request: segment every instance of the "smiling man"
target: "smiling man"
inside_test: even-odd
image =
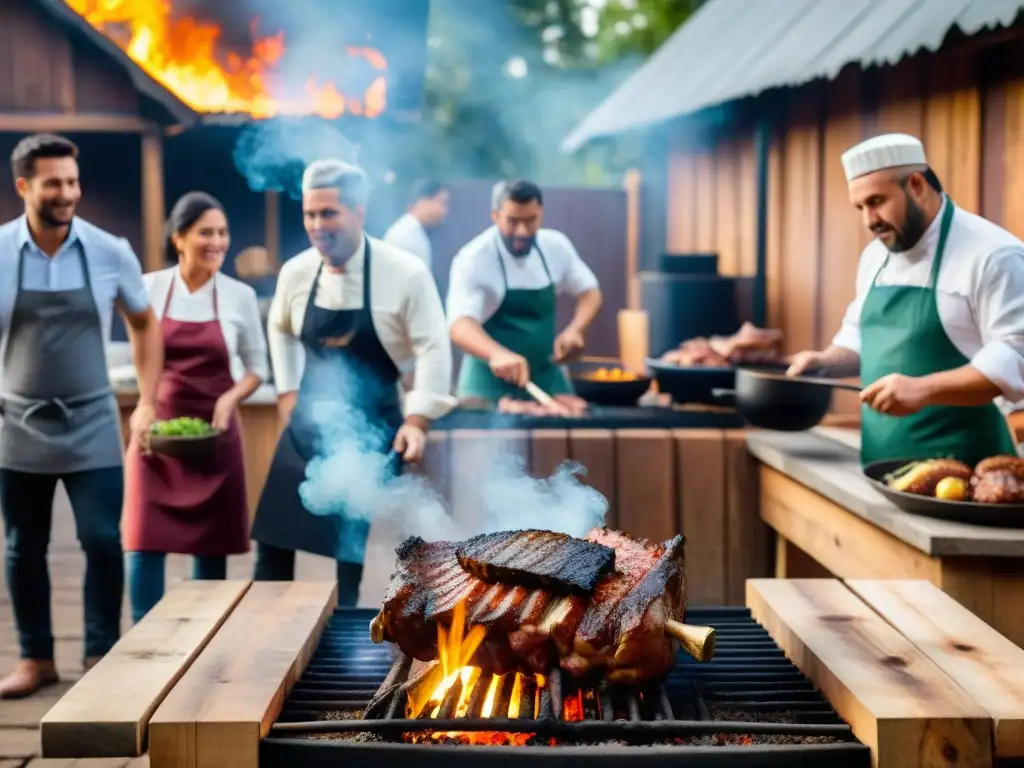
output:
[[[836,375],[860,374],[863,383],[862,458],[863,463],[894,458],[952,456],[973,465],[985,457],[1018,452],[1004,414],[1012,403],[1024,399],[1024,242],[1000,227],[956,206],[927,162],[921,141],[901,133],[869,139],[845,152],[842,159],[849,186],[850,201],[876,239],[866,247],[859,262],[855,296],[830,347],[824,351],[802,352],[793,358],[790,375],[821,367]]]
[[[85,665],[87,669],[118,640],[123,590],[123,567],[120,530],[123,490],[121,430],[116,400],[108,378],[105,349],[115,305],[125,317],[139,384],[139,403],[131,418],[131,432],[144,441],[153,421],[156,387],[163,364],[162,336],[143,283],[140,263],[126,242],[74,215],[81,196],[77,147],[64,137],[37,134],[20,141],[10,157],[17,191],[26,206],[24,215],[0,227],[0,345],[3,363],[0,438],[0,499],[6,536],[6,573],[19,639],[21,660],[12,673],[0,682],[0,698],[23,697],[58,679],[54,664],[47,557],[55,489],[60,479],[68,495],[86,562],[84,585]]]
[[[368,424],[365,433],[349,435],[353,444],[384,453],[394,450],[391,472],[398,474],[402,461],[415,462],[421,458],[430,424],[451,409],[451,352],[441,299],[428,267],[412,254],[364,234],[365,207],[369,193],[367,179],[359,168],[339,161],[323,160],[312,163],[304,172],[302,202],[304,225],[312,246],[283,264],[268,319],[268,339],[281,420],[285,424],[254,520],[252,536],[258,543],[255,578],[262,580],[292,580],[297,549],[337,559],[338,605],[356,605],[369,526],[355,514],[317,515],[307,509],[300,490],[310,462],[324,455],[324,421],[319,412],[341,406]],[[413,389],[400,402],[399,368],[415,360]],[[378,431],[386,437],[379,442],[373,439]]]

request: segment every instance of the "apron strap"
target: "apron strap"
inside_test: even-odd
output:
[[[495,235],[495,251],[502,274],[503,278],[504,288],[506,292],[509,290],[507,272],[502,256],[502,252],[499,239],[497,233]],[[545,257],[539,245],[535,240],[533,247],[537,252],[541,260],[542,266],[549,281],[549,285],[553,284],[553,280]]]

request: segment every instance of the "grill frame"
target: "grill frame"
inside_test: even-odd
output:
[[[733,766],[743,768],[828,764],[830,768],[867,768],[871,763],[870,749],[856,739],[850,728],[744,608],[693,608],[686,613],[687,622],[715,627],[718,635],[715,659],[703,665],[682,654],[664,684],[675,718],[691,713],[695,718],[639,722],[591,721],[568,723],[541,720],[479,721],[479,729],[492,731],[519,730],[543,734],[545,728],[557,729],[563,738],[641,740],[645,732],[669,729],[680,735],[742,734],[784,736],[828,736],[840,742],[816,744],[754,744],[718,746],[621,744],[512,746],[406,743],[399,741],[365,742],[316,738],[317,734],[359,731],[380,734],[385,730],[399,738],[402,732],[429,729],[450,730],[437,721],[400,719],[334,720],[315,719],[330,711],[364,709],[392,667],[391,646],[371,644],[367,627],[376,612],[363,609],[338,609],[327,626],[309,665],[287,699],[278,721],[260,744],[260,763],[265,768],[298,764],[310,768],[333,766],[344,760],[347,768],[378,767],[382,759],[402,760],[403,768],[476,765],[483,759],[500,766],[522,766],[528,761],[586,761],[588,768],[619,766],[624,759],[638,766]],[[797,719],[790,724],[712,719],[718,706],[749,714],[785,711]],[[468,721],[460,719],[460,730],[467,730]]]

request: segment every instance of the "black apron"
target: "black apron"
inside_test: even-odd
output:
[[[362,414],[371,425],[384,427],[382,444],[368,447],[387,454],[403,420],[398,387],[399,371],[379,340],[373,324],[371,308],[372,259],[369,240],[365,241],[363,308],[354,310],[328,310],[314,306],[323,263],[319,266],[307,302],[300,338],[305,352],[305,365],[292,418],[280,438],[254,518],[251,536],[257,542],[284,549],[303,551],[342,561],[363,563],[370,522],[339,512],[335,514],[313,514],[305,507],[299,488],[306,481],[308,463],[323,454],[322,422],[317,420],[318,404],[328,411],[346,397],[344,405]],[[392,478],[401,473],[401,458],[395,455],[388,469]],[[366,446],[367,434],[353,434],[350,439]]]

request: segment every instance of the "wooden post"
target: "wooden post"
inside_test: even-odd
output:
[[[163,148],[162,137],[158,129],[150,125],[143,133],[141,139],[142,213],[143,244],[142,261],[144,271],[155,271],[164,268],[164,225],[166,214],[163,167]]]
[[[629,169],[625,175],[623,183],[626,193],[626,266],[627,308],[633,310],[640,310],[639,263],[641,200],[641,175],[637,169]]]
[[[275,271],[280,265],[280,193],[276,191],[265,191],[265,246],[269,263]]]

